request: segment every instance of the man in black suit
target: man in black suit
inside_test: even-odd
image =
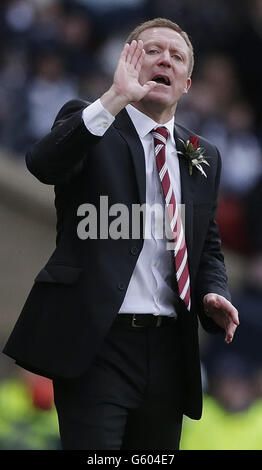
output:
[[[211,333],[225,331],[225,341],[230,344],[238,324],[238,312],[231,303],[218,229],[215,220],[221,164],[219,152],[211,143],[173,122],[178,100],[190,88],[193,63],[193,49],[186,33],[176,24],[166,19],[156,19],[141,25],[132,32],[121,54],[110,89],[98,100],[91,104],[77,100],[69,102],[60,110],[50,133],[33,147],[26,157],[27,167],[41,182],[55,186],[57,218],[57,247],[45,266],[36,277],[34,285],[4,350],[23,367],[53,379],[55,399],[63,449],[178,449],[183,414],[195,419],[201,418],[202,397],[198,339],[198,315],[204,328]],[[167,234],[157,238],[154,226],[147,221],[138,228],[131,214],[133,207],[157,205],[178,207],[181,202],[185,205],[185,224],[174,229],[174,219],[179,220],[176,212],[170,226],[177,235],[175,250],[169,250]],[[196,150],[195,159],[190,167],[182,141],[192,141],[189,153]],[[121,225],[116,208],[126,208],[124,229],[128,226],[128,233],[116,230]],[[203,147],[209,164],[204,166],[199,147]],[[176,264],[180,252],[179,243],[184,250],[179,269]],[[163,168],[159,168],[158,153],[164,160]],[[104,209],[106,200],[108,213]]]

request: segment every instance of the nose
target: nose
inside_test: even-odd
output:
[[[164,50],[163,52],[162,50],[161,56],[159,58],[159,65],[161,65],[167,67],[171,67],[171,59],[170,52],[168,50]]]

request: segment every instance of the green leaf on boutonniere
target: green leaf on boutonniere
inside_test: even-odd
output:
[[[205,148],[198,146],[199,138],[196,136],[191,136],[190,139],[185,141],[181,139],[179,139],[183,144],[185,150],[182,152],[177,150],[177,153],[183,155],[187,159],[189,167],[189,171],[190,177],[193,172],[193,168],[195,167],[199,170],[201,174],[207,178],[205,171],[203,169],[202,164],[210,166],[206,159],[209,158],[205,154]]]

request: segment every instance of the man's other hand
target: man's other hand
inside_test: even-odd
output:
[[[225,342],[228,344],[232,342],[236,329],[239,324],[239,317],[237,309],[232,305],[232,303],[222,296],[214,293],[210,293],[205,295],[203,300],[205,313],[214,320],[216,324],[225,330],[226,334],[225,338]]]

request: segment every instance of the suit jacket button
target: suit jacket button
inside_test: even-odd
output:
[[[132,246],[130,250],[131,254],[135,256],[139,253],[139,248],[136,246]]]
[[[117,287],[119,287],[117,288],[121,291],[125,290],[125,284],[121,282],[119,282]]]

